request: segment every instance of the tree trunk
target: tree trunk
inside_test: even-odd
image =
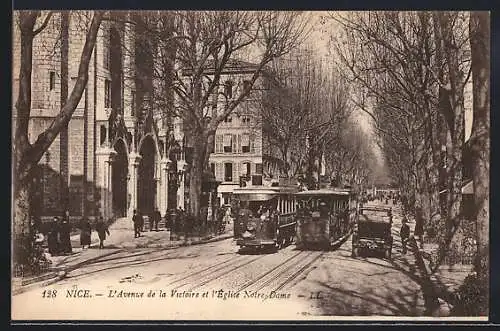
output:
[[[490,128],[489,114],[490,110],[490,20],[488,12],[471,12],[470,26],[471,60],[473,83],[473,119],[471,139],[473,170],[474,197],[476,222],[477,254],[476,270],[480,284],[484,285],[485,293],[484,301],[479,303],[481,305],[482,315],[488,315],[489,270],[489,164],[490,142],[489,138]]]
[[[208,133],[206,147],[207,152],[205,154],[204,165],[204,169],[209,169],[209,161],[211,152],[215,150],[215,131],[213,131]]]
[[[207,152],[207,145],[208,135],[203,133],[194,131],[192,133],[193,148],[192,161],[190,173],[190,181],[189,185],[190,189],[189,194],[189,213],[197,220],[200,214],[202,186],[203,174],[205,170],[205,164]]]
[[[16,187],[14,194],[14,211],[13,233],[14,248],[13,250],[14,256],[13,256],[15,265],[26,265],[29,252],[28,247],[25,246],[30,232],[29,221],[30,217],[29,213],[30,209],[30,182],[26,180],[22,181],[18,181]]]

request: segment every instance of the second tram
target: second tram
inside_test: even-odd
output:
[[[289,187],[282,187],[276,186],[272,187],[259,186],[255,187],[244,187],[233,190],[233,197],[236,207],[234,225],[234,236],[237,245],[241,247],[258,248],[272,248],[279,249],[291,243],[295,236],[295,203],[294,194],[298,192],[298,188],[293,186]]]
[[[297,239],[296,244],[298,249],[319,248],[331,249],[332,244],[351,233],[357,214],[357,195],[352,189],[324,188],[322,189],[299,192],[295,196],[298,204],[297,211],[297,230],[296,228]]]

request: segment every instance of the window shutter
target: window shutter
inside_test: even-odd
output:
[[[233,153],[237,153],[237,138],[236,134],[233,134],[232,137],[232,151]]]
[[[237,152],[240,153],[242,152],[241,143],[241,135],[238,134],[237,137]]]
[[[222,135],[217,135],[216,138],[216,145],[215,152],[217,153],[221,153],[222,151],[222,145],[223,139]]]
[[[223,181],[224,179],[224,173],[223,164],[221,163],[216,163],[215,166],[216,172],[215,176],[217,181]]]

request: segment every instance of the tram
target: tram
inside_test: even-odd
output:
[[[298,249],[310,249],[315,248],[330,249],[333,244],[350,234],[357,216],[357,195],[352,189],[322,188],[317,190],[302,191],[295,194],[297,202],[296,233],[297,238],[296,245]]]
[[[295,236],[295,229],[296,225],[295,218],[295,204],[294,194],[299,191],[297,186],[260,186],[241,187],[233,190],[233,206],[235,206],[234,237],[238,246],[259,249],[268,248],[279,249],[291,243]]]

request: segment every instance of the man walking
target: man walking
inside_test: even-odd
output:
[[[406,217],[406,215],[404,215],[402,221],[402,225],[400,231],[400,235],[402,246],[402,253],[405,254],[406,254],[407,250],[407,246],[409,239],[410,233],[410,229],[407,223],[408,223],[408,221]]]
[[[134,226],[134,238],[140,237],[141,223],[141,218],[142,218],[138,212],[136,211],[138,210],[134,210],[132,219]]]
[[[104,221],[103,217],[101,215],[96,225],[96,229],[99,237],[100,242],[99,244],[99,248],[102,249],[104,248],[104,240],[106,239],[106,235],[110,236],[110,233],[107,225]]]
[[[161,219],[161,215],[157,207],[156,207],[152,215],[152,219],[150,223],[150,231],[153,231],[153,226],[156,232],[157,230],[158,232],[158,225]]]

